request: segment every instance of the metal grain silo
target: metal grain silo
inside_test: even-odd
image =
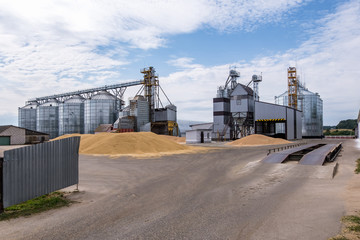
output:
[[[101,124],[112,124],[115,122],[117,113],[116,112],[116,97],[109,93],[105,91],[101,91],[92,97],[92,98],[85,101],[85,134],[93,133],[96,128]]]
[[[318,93],[313,93],[303,86],[299,85],[298,101],[297,108],[298,110],[302,111],[302,137],[307,138],[321,137],[323,133],[322,134],[323,126],[323,102]],[[282,94],[276,97],[275,98],[275,103],[278,104],[288,106],[289,99],[287,91]]]
[[[36,113],[38,105],[38,103],[36,102],[29,102],[29,103],[24,106],[25,107],[18,108],[18,125],[21,127],[36,131],[37,130],[36,125]]]
[[[65,101],[59,105],[59,135],[69,134],[74,133],[84,133],[84,103],[85,99],[78,95],[76,95]]]
[[[54,138],[58,136],[59,132],[59,104],[57,100],[56,99],[52,99],[40,105],[37,109],[37,131],[50,134],[50,138]]]

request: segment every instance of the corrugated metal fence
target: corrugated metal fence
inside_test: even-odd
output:
[[[6,151],[5,150],[2,166],[2,192],[1,196],[4,209],[5,208],[42,195],[73,185],[78,183],[79,176],[78,161],[78,152],[80,141],[80,137],[73,137],[63,139]]]

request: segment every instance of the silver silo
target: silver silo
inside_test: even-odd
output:
[[[36,102],[28,102],[25,106],[18,109],[18,125],[21,127],[32,130],[36,131],[37,130],[36,125],[36,113],[38,105],[38,103]]]
[[[322,134],[323,124],[323,102],[318,93],[313,93],[303,86],[299,84],[298,104],[297,108],[302,112],[302,136],[305,138],[321,137],[323,133]],[[288,106],[288,93],[287,91],[282,94],[276,97],[275,98],[275,103],[278,104]]]
[[[79,95],[76,95],[65,101],[59,105],[59,135],[69,134],[74,133],[84,133],[84,103],[85,99]]]
[[[150,109],[149,108],[149,104],[145,97],[140,95],[138,95],[132,100],[130,100],[130,115],[136,117],[136,131],[140,131],[140,128],[144,125],[150,122],[149,117],[149,113]]]
[[[50,138],[54,138],[58,136],[59,132],[59,104],[57,100],[56,99],[52,99],[40,105],[37,109],[37,131],[47,133],[50,135]]]
[[[105,91],[101,91],[92,97],[93,98],[85,100],[85,134],[93,133],[96,128],[101,124],[112,124],[115,122],[117,113],[116,112],[116,97],[109,93]]]

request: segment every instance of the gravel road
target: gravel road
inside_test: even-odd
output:
[[[80,192],[72,194],[71,198],[77,202],[68,207],[54,210],[29,217],[0,222],[0,239],[288,239],[327,239],[337,234],[341,228],[340,220],[346,210],[346,188],[352,176],[355,165],[354,161],[359,157],[360,149],[356,147],[356,140],[346,140],[343,151],[337,160],[339,165],[338,175],[332,180],[333,163],[322,166],[305,166],[292,163],[282,164],[261,163],[266,154],[268,147],[226,148],[211,150],[205,153],[175,155],[156,158],[140,159],[126,157],[114,158],[80,155]],[[75,189],[71,186],[67,191]]]

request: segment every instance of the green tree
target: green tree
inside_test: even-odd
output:
[[[357,124],[357,120],[355,119],[349,119],[347,120],[341,120],[337,126],[335,127],[338,129],[355,129]]]

